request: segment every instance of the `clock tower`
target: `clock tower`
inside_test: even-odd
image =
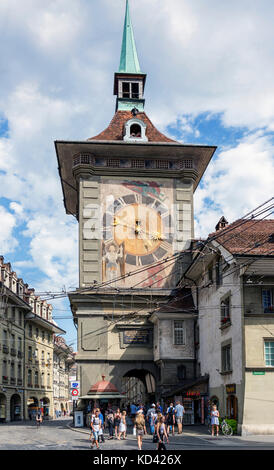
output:
[[[78,350],[76,358],[82,397],[96,399],[89,391],[92,385],[104,375],[123,393],[125,400],[138,400],[129,396],[129,382],[136,379],[142,381],[138,394],[156,396],[159,377],[160,346],[157,342],[161,335],[158,319],[151,321],[151,314],[160,307],[163,319],[163,307],[172,293],[180,276],[185,268],[190,241],[194,236],[193,205],[193,194],[214,152],[216,147],[181,144],[160,133],[146,115],[144,95],[146,76],[140,67],[127,0],[119,70],[114,76],[115,113],[108,127],[98,135],[83,141],[56,141],[55,144],[66,212],[75,216],[79,223],[79,288],[69,294],[70,301],[78,336]],[[177,348],[172,362],[181,363],[183,349]]]

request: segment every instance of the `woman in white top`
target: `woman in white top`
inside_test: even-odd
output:
[[[219,412],[216,405],[213,405],[211,413],[211,418],[212,436],[214,436],[214,429],[216,426],[216,434],[218,437],[219,433]]]
[[[121,435],[123,435],[123,439],[126,439],[126,411],[123,411],[121,416],[121,420],[119,426],[119,433],[118,437],[119,441],[121,439]]]
[[[100,410],[98,409],[96,409],[94,418],[93,416],[91,422],[91,427],[93,434],[93,440],[91,444],[92,449],[95,442],[97,449],[99,449],[99,442],[98,444],[99,438],[99,432],[102,427],[102,422],[100,418],[99,419],[99,414]]]

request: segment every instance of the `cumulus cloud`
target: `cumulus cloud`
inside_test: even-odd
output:
[[[206,236],[215,229],[216,224],[223,214],[230,223],[252,210],[273,196],[274,155],[272,135],[263,135],[261,131],[246,136],[236,145],[222,151],[215,160],[210,164],[203,180],[203,184],[196,190],[195,199],[196,229],[196,236]]]
[[[0,219],[1,223],[0,236],[0,254],[9,253],[13,252],[16,248],[18,246],[18,242],[15,237],[13,232],[16,226],[16,217],[9,212],[2,206],[0,206]]]

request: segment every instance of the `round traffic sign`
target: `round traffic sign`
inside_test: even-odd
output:
[[[72,391],[72,395],[74,396],[78,396],[79,395],[79,391],[77,389],[73,389]]]

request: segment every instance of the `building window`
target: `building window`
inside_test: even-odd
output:
[[[231,372],[232,370],[231,351],[231,345],[227,345],[223,347],[222,348],[222,372]]]
[[[41,386],[45,386],[45,380],[44,382],[45,376],[44,372],[42,372],[41,377]]]
[[[30,345],[28,348],[28,360],[31,361],[32,361],[32,348]]]
[[[22,368],[21,363],[18,363],[18,365],[17,372],[18,370],[17,374],[18,372],[18,377],[16,377],[20,380],[22,377]]]
[[[46,340],[45,339],[45,333],[46,332],[42,331],[42,341]]]
[[[186,379],[186,367],[182,365],[181,365],[177,367],[177,376],[178,380],[182,380]]]
[[[18,314],[19,316],[19,326],[22,326],[22,313],[20,310]]]
[[[184,344],[184,322],[182,321],[174,321],[174,344],[176,345],[180,345]]]
[[[227,297],[227,298],[221,301],[221,322],[222,326],[224,324],[231,323],[231,314],[230,301],[230,297]]]
[[[37,386],[39,385],[38,372],[39,371],[35,371],[34,385]]]
[[[31,386],[32,384],[32,371],[30,370],[28,370],[28,386]]]
[[[229,419],[237,419],[237,409],[238,411],[237,397],[233,395],[229,395],[227,398],[227,415]]]
[[[216,262],[215,267],[216,281],[216,285],[218,286],[222,285],[222,264],[221,257],[219,257]]]
[[[52,342],[51,341],[51,336],[49,332],[48,334],[48,343]]]
[[[208,267],[207,276],[208,279],[207,279],[209,283],[213,283],[213,266],[211,263]]]
[[[139,83],[123,82],[122,83],[122,97],[125,98],[135,99],[139,99]]]
[[[265,341],[264,345],[265,347],[265,362],[266,366],[270,367],[274,367],[274,341],[270,341]]]
[[[40,329],[36,328],[36,338],[40,337],[39,336],[39,330]]]
[[[32,325],[29,325],[29,337],[32,338]]]
[[[50,374],[47,374],[47,386],[50,387]]]
[[[22,352],[22,338],[20,337],[18,337],[18,352]]]
[[[269,313],[274,312],[273,299],[273,290],[269,289],[265,289],[263,290],[262,291],[262,301],[264,313]]]
[[[130,137],[135,137],[133,138],[137,137],[141,138],[141,126],[138,124],[133,124],[130,128]]]

